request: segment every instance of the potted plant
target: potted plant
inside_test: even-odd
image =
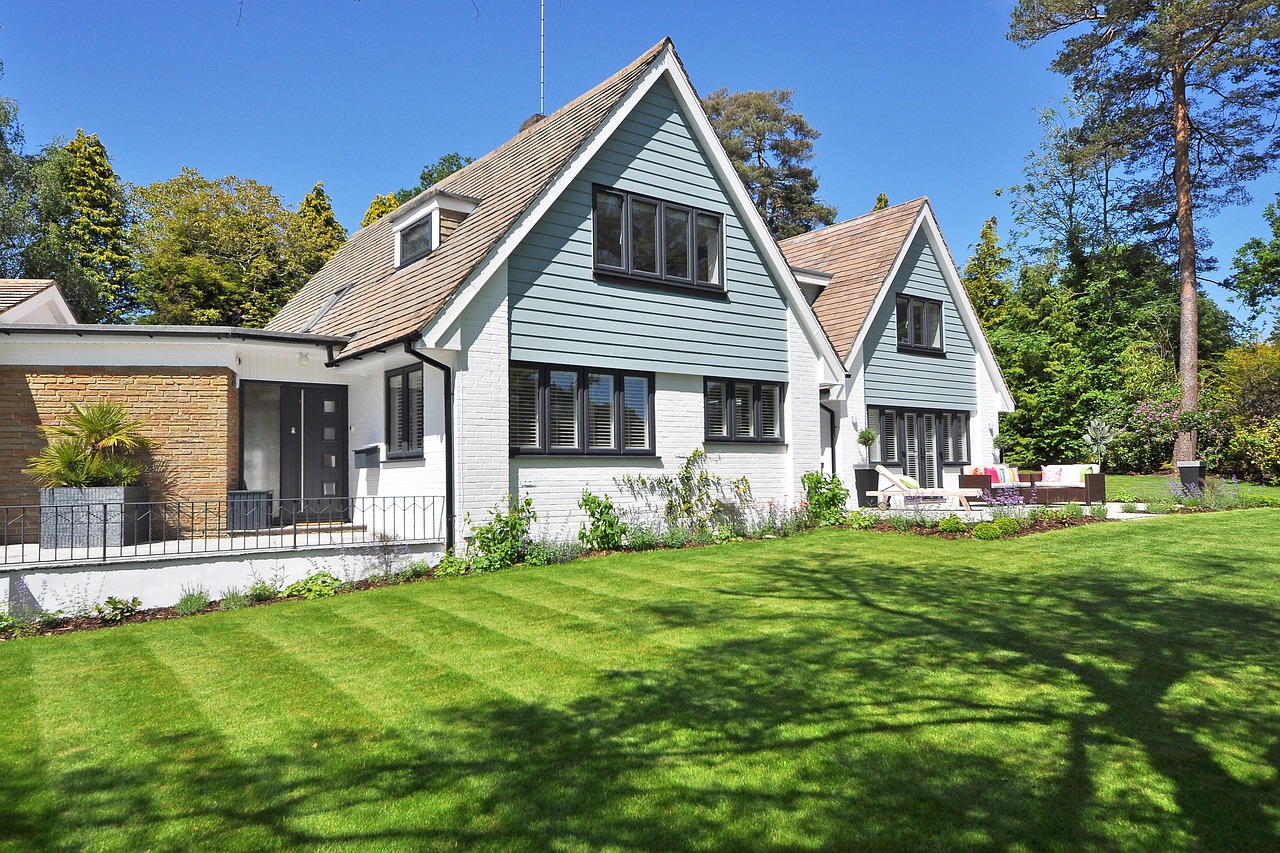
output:
[[[116,547],[146,540],[150,529],[145,505],[149,494],[142,482],[145,471],[144,458],[155,444],[141,433],[144,421],[131,418],[122,406],[105,401],[82,407],[74,403],[64,425],[40,427],[49,444],[29,460],[30,466],[24,471],[41,485],[40,545],[47,548]]]
[[[1002,464],[1004,461],[1003,455],[1005,450],[1011,445],[1010,439],[1002,434],[997,433],[992,436],[991,442],[996,455],[996,462]]]
[[[863,447],[864,465],[854,470],[854,480],[857,497],[857,506],[862,507],[875,507],[877,502],[875,498],[868,497],[867,493],[876,490],[879,482],[879,475],[870,461],[871,448],[876,442],[879,434],[869,426],[860,430],[857,435],[857,443]]]

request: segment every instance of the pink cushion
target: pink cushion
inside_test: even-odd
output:
[[[1042,473],[1042,482],[1047,483],[1062,483],[1062,466],[1058,465],[1044,465]]]

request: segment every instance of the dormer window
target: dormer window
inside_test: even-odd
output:
[[[411,223],[399,231],[399,266],[403,267],[426,256],[433,249],[433,216],[427,215]]]

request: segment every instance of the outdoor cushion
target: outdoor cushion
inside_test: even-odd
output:
[[[919,489],[920,485],[917,479],[904,475],[900,475],[898,478],[903,486],[908,489]]]
[[[1085,475],[1094,473],[1094,465],[1076,465],[1044,465],[1042,472],[1042,482],[1046,484],[1075,485],[1085,485]]]
[[[1019,481],[1019,475],[1017,467],[1003,465],[980,468],[975,468],[973,473],[978,474],[984,474],[991,477],[992,485],[1006,485],[1017,484]]]

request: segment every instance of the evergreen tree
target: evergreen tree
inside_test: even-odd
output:
[[[362,228],[369,226],[388,213],[396,209],[400,203],[394,194],[382,194],[374,197],[362,219],[361,224]]]
[[[702,105],[754,203],[772,234],[781,240],[834,222],[836,210],[817,199],[818,179],[808,164],[814,156],[814,141],[820,136],[793,107],[793,90],[752,91],[731,93],[722,88],[703,98]]]
[[[1225,284],[1236,293],[1236,298],[1251,310],[1250,323],[1265,313],[1268,307],[1280,300],[1280,204],[1273,202],[1265,207],[1264,216],[1270,235],[1269,239],[1258,237],[1251,238],[1239,249],[1233,262],[1235,273]],[[1280,325],[1280,311],[1276,321]]]
[[[1066,0],[1019,0],[1012,15],[1009,37],[1024,47],[1082,29],[1064,40],[1050,68],[1069,77],[1077,96],[1094,98],[1099,112],[1121,133],[1126,167],[1145,173],[1146,182],[1135,196],[1137,206],[1153,215],[1152,227],[1168,226],[1177,232],[1181,307],[1181,408],[1188,413],[1199,408],[1197,253],[1194,213],[1210,213],[1222,205],[1246,199],[1244,183],[1272,167],[1280,151],[1280,74],[1280,10],[1265,0],[1118,0],[1104,4]],[[1194,431],[1180,432],[1174,458],[1191,460],[1197,451]],[[1173,185],[1175,204],[1162,223],[1157,214]]]
[[[997,219],[993,217],[986,221],[981,231],[979,241],[963,270],[962,280],[970,300],[984,329],[988,330],[995,325],[1008,300],[1011,288],[1007,275],[1012,263],[1005,255],[996,231]]]
[[[23,252],[32,236],[31,231],[34,181],[29,160],[23,153],[24,136],[18,117],[18,103],[10,98],[0,97],[0,277],[12,278],[25,276]],[[0,62],[0,74],[4,66]]]
[[[886,209],[890,206],[887,194],[881,192],[877,197],[871,210],[871,212],[875,212]]]
[[[337,220],[329,197],[323,188],[323,182],[318,182],[300,203],[297,212],[301,231],[302,253],[302,266],[308,275],[315,273],[334,255],[346,240],[346,231]]]
[[[435,163],[424,165],[420,175],[420,180],[416,186],[400,189],[394,195],[398,204],[403,204],[465,166],[473,162],[475,158],[462,155],[455,151],[441,156]]]
[[[48,146],[34,167],[36,178],[36,238],[25,252],[27,273],[33,276],[55,278],[79,320],[87,322],[123,322],[136,308],[130,285],[130,258],[125,247],[126,209],[123,186],[112,167],[105,148],[95,133],[87,136],[81,128],[67,144]]]

